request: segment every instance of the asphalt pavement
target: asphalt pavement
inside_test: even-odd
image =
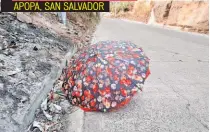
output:
[[[151,59],[150,64],[151,74],[145,84],[143,91],[133,98],[128,106],[116,112],[106,113],[100,113],[92,112],[84,113],[82,128],[78,131],[87,132],[205,132],[209,131],[209,72],[208,68],[209,62],[209,49],[208,36],[167,29],[160,27],[115,19],[103,18],[95,33],[94,43],[101,40],[129,40],[142,47],[149,58]]]

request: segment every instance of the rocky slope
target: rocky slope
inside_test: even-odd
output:
[[[22,127],[27,121],[26,117],[31,108],[38,98],[41,91],[43,91],[44,87],[43,81],[51,75],[53,77],[50,79],[57,78],[51,74],[52,70],[56,70],[59,69],[62,59],[65,55],[71,48],[72,45],[71,42],[66,39],[58,37],[57,35],[49,32],[42,28],[38,28],[32,24],[28,24],[18,21],[14,15],[6,13],[0,14],[1,19],[0,24],[0,38],[1,43],[0,58],[1,63],[0,78],[1,89],[0,90],[1,97],[0,100],[2,107],[0,108],[1,126],[0,128],[2,132],[6,132],[21,131]]]
[[[0,132],[19,132],[24,130],[32,121],[36,110],[40,105],[43,99],[47,96],[48,92],[52,89],[55,82],[60,75],[67,55],[72,54],[74,49],[81,48],[86,45],[90,44],[91,37],[96,23],[91,23],[88,27],[86,23],[77,22],[77,19],[75,20],[68,21],[67,26],[62,25],[57,19],[56,14],[52,13],[0,13],[0,96],[1,94],[0,101],[1,105],[0,112]]]

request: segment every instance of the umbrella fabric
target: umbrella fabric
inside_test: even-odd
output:
[[[66,75],[64,87],[64,90],[68,91],[68,97],[73,105],[76,105],[86,111],[99,111],[106,112],[114,110],[119,108],[125,105],[129,102],[131,98],[139,89],[141,90],[146,78],[147,78],[150,73],[149,66],[149,60],[141,48],[130,42],[122,41],[102,41],[95,44],[87,47],[77,52],[72,58],[66,71]]]

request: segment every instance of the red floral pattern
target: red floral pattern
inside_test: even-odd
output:
[[[149,65],[149,61],[148,57],[144,54],[143,50],[130,42],[120,41],[103,41],[85,48],[79,51],[72,57],[73,59],[69,62],[69,66],[66,70],[66,75],[65,82],[63,88],[65,92],[73,105],[77,105],[82,109],[86,111],[100,111],[105,112],[112,111],[121,107],[125,105],[129,102],[131,98],[139,89],[141,90],[146,78],[150,75]]]

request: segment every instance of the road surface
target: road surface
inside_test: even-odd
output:
[[[207,132],[209,128],[209,116],[208,111],[209,103],[208,99],[209,95],[209,86],[208,82],[209,78],[208,66],[209,62],[208,53],[209,46],[208,42],[209,38],[206,36],[198,35],[171,30],[164,29],[137,23],[114,19],[103,18],[95,33],[95,41],[106,40],[129,40],[137,44],[143,48],[147,55],[151,60],[150,66],[151,68],[151,74],[146,82],[143,93],[137,95],[128,106],[116,112],[110,113],[85,113],[82,132]]]

